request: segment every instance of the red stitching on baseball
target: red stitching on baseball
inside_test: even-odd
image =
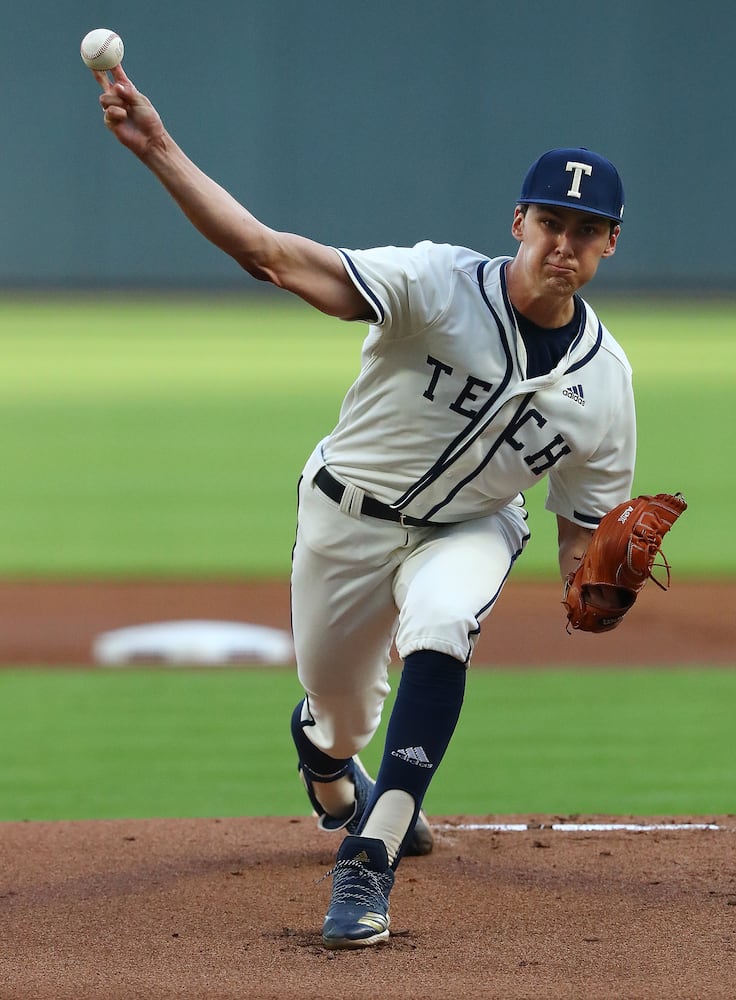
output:
[[[112,43],[117,36],[115,33],[111,33],[106,39],[100,48],[93,53],[87,54],[87,58],[94,59],[99,58],[106,50]]]

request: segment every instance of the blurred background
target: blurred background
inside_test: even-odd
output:
[[[514,251],[508,225],[524,172],[539,153],[552,146],[587,145],[612,159],[622,172],[627,198],[624,233],[617,256],[601,268],[597,290],[689,292],[696,295],[733,291],[736,251],[725,212],[736,156],[732,117],[736,8],[724,2],[672,0],[504,4],[478,0],[374,0],[370,5],[322,0],[317,4],[187,0],[179,2],[38,0],[31,14],[19,3],[7,6],[0,43],[4,123],[0,286],[7,289],[156,288],[253,288],[257,285],[192,231],[152,180],[102,127],[96,85],[78,56],[79,41],[91,27],[113,27],[125,40],[127,73],[157,106],[174,136],[193,158],[268,224],[346,247],[412,243],[424,239],[467,245],[492,255]]]

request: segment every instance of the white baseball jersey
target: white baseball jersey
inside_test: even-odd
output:
[[[375,315],[363,347],[361,372],[345,397],[337,426],[321,445],[324,459],[334,473],[409,516],[442,523],[460,522],[489,514],[519,500],[518,494],[548,475],[547,509],[579,524],[592,528],[607,511],[630,496],[635,456],[635,421],[631,369],[625,354],[588,305],[582,302],[580,327],[564,357],[550,373],[529,379],[526,374],[526,352],[506,289],[506,257],[489,259],[473,250],[423,241],[412,248],[339,250],[346,270]]]

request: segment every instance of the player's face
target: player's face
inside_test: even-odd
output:
[[[519,253],[528,281],[536,287],[537,293],[547,292],[554,295],[571,295],[594,277],[601,259],[613,255],[620,229],[617,225],[612,233],[609,220],[585,212],[553,206],[533,205],[525,211],[516,207],[512,228],[513,235],[522,244]]]

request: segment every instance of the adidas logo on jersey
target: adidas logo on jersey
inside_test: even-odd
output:
[[[421,746],[417,747],[411,747],[392,751],[392,755],[408,763],[427,768],[432,768],[433,766],[429,760],[423,748]]]
[[[582,384],[577,385],[571,386],[563,390],[563,395],[574,400],[584,407],[585,403]]]

